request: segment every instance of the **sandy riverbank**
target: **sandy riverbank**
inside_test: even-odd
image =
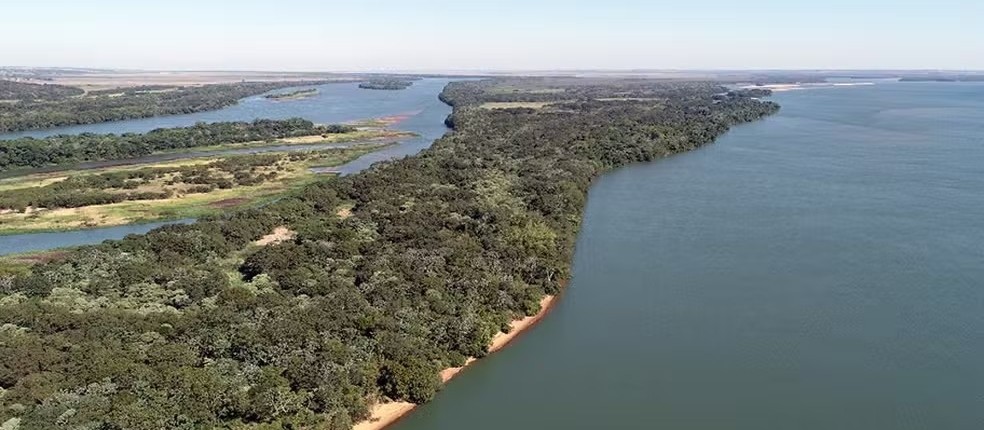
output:
[[[407,402],[388,402],[375,405],[371,409],[370,418],[355,425],[352,430],[381,430],[393,424],[412,411],[417,405]],[[556,296],[549,295],[540,300],[541,309],[537,314],[513,321],[510,325],[511,329],[509,333],[498,332],[493,338],[488,350],[490,354],[497,352],[506,346],[524,332],[532,327],[548,313],[556,303]],[[479,360],[469,357],[464,366],[445,369],[439,373],[444,384],[452,379],[469,366]]]

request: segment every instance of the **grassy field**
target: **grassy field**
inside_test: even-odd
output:
[[[282,154],[283,158],[275,166],[258,168],[256,174],[272,174],[273,178],[254,185],[215,189],[208,192],[183,192],[183,184],[173,184],[173,176],[164,176],[140,185],[139,190],[150,191],[171,190],[174,196],[161,199],[124,201],[117,203],[65,208],[29,208],[23,211],[8,210],[0,211],[0,235],[110,226],[173,219],[191,218],[262,203],[317,180],[326,180],[326,175],[313,174],[308,168],[315,166],[333,166],[342,164],[387,145],[379,144],[317,151],[305,156]],[[0,192],[46,186],[75,177],[147,169],[177,168],[207,165],[223,160],[222,158],[200,158],[160,163],[32,175],[0,181]]]

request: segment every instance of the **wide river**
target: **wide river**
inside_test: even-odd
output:
[[[784,107],[775,117],[736,128],[708,148],[608,173],[593,186],[578,242],[572,282],[556,309],[539,325],[508,348],[465,371],[436,398],[394,427],[399,430],[792,429],[984,429],[984,84],[894,83],[779,93],[773,98]]]
[[[287,101],[277,101],[258,96],[242,99],[239,104],[215,111],[40,130],[16,133],[0,134],[0,140],[26,136],[39,137],[58,134],[147,132],[156,128],[190,126],[197,122],[248,121],[259,118],[274,119],[301,117],[319,123],[338,123],[389,116],[400,116],[406,118],[393,128],[417,133],[418,137],[405,140],[396,145],[366,155],[332,170],[347,174],[362,170],[375,162],[414,154],[425,148],[447,131],[443,121],[452,109],[437,99],[448,79],[425,79],[416,82],[406,90],[395,91],[359,89],[355,83],[344,83],[315,86],[320,92],[312,97]],[[128,234],[143,233],[170,222],[143,224],[60,232],[0,236],[0,255],[96,243],[109,239],[119,239]],[[273,92],[290,92],[290,88]]]

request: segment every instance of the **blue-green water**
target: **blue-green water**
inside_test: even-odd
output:
[[[899,83],[781,93],[774,98],[784,106],[778,116],[736,128],[709,148],[619,170],[600,179],[592,188],[577,246],[572,283],[555,311],[512,346],[467,370],[437,397],[394,428],[398,430],[743,429],[984,429],[984,84]]]
[[[355,83],[321,85],[316,96],[288,101],[275,101],[259,96],[243,99],[239,104],[216,111],[39,130],[16,133],[0,134],[0,140],[26,136],[41,137],[58,134],[146,132],[156,128],[190,126],[197,122],[250,121],[257,118],[278,119],[301,117],[319,123],[338,123],[396,115],[407,117],[393,128],[417,133],[417,137],[402,140],[397,144],[363,156],[351,162],[331,169],[342,174],[350,174],[366,168],[373,163],[414,154],[427,147],[447,131],[444,121],[451,111],[450,107],[439,101],[438,96],[449,81],[445,79],[423,79],[403,91],[378,91],[359,89]],[[119,239],[128,234],[144,233],[166,223],[151,223],[66,232],[27,234],[0,236],[0,255],[28,252],[70,246],[98,243],[108,239]],[[152,156],[143,161],[165,160],[196,155],[192,153]],[[83,164],[93,167],[116,164],[113,162],[94,162]]]

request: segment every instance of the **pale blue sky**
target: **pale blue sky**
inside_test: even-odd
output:
[[[601,0],[508,0],[486,1],[446,0],[360,0],[338,1],[290,0],[158,0],[0,0],[0,65],[104,67],[158,69],[351,70],[631,69],[903,68],[984,69],[984,0],[891,1],[887,0],[741,0]]]

